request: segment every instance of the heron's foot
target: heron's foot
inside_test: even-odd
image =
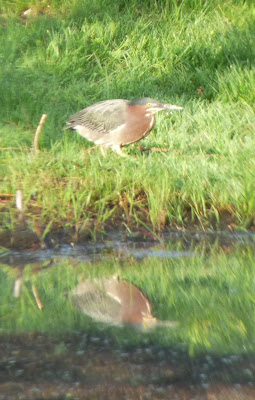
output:
[[[111,148],[113,151],[118,152],[116,153],[122,157],[127,157],[129,156],[125,154],[122,150],[120,145],[112,145]]]

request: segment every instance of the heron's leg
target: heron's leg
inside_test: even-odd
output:
[[[102,153],[105,158],[107,154],[107,148],[103,145],[100,146],[101,153]]]
[[[118,155],[122,156],[123,157],[127,157],[127,155],[122,151],[121,146],[122,145],[112,145],[111,148],[112,150],[118,153]]]

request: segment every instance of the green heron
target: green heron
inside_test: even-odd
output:
[[[67,123],[68,125],[65,129],[71,129],[76,130],[78,134],[93,142],[97,145],[101,145],[103,153],[105,148],[109,147],[120,155],[125,156],[121,149],[124,146],[138,141],[145,137],[153,128],[156,122],[155,113],[162,110],[180,110],[184,107],[168,104],[163,104],[155,100],[146,97],[138,100],[130,101],[122,99],[117,99],[102,101],[90,106],[71,116]]]
[[[176,322],[172,321],[161,321],[152,316],[152,303],[142,290],[133,284],[125,280],[120,280],[117,276],[109,278],[90,280],[86,280],[77,285],[72,292],[72,301],[74,306],[85,314],[98,321],[115,325],[132,324],[142,328],[146,328],[153,327],[157,325],[176,326]]]

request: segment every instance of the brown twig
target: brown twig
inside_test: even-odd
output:
[[[14,285],[13,292],[13,296],[16,298],[20,297],[22,289],[23,283],[23,270],[21,269],[18,270],[18,275]]]
[[[34,297],[35,298],[38,309],[42,310],[43,308],[43,304],[39,296],[39,294],[37,288],[35,284],[32,285],[32,290]]]
[[[18,218],[19,222],[23,223],[23,224],[25,223],[24,208],[24,201],[23,194],[22,190],[17,190],[16,193],[16,207],[18,211]]]
[[[15,195],[16,197],[16,194],[8,193],[0,193],[0,198],[3,199],[1,198],[6,199],[10,199],[14,197]]]
[[[27,151],[30,150],[26,147],[0,147],[0,150],[18,150]]]
[[[16,193],[16,207],[20,213],[23,213],[24,211],[24,205],[23,194],[22,190],[17,190]]]
[[[165,152],[165,153],[171,150],[167,148],[157,147],[146,148],[140,145],[139,148],[139,150],[143,152],[148,151],[161,152]]]
[[[42,131],[44,125],[48,116],[47,114],[43,114],[37,127],[34,138],[34,145],[33,147],[36,154],[40,153],[40,135]]]

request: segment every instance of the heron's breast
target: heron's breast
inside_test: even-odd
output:
[[[141,110],[141,106],[129,106],[126,122],[125,126],[122,129],[120,133],[121,140],[121,144],[125,145],[131,143],[138,141],[151,131],[155,124],[155,116],[147,113],[145,108]]]

